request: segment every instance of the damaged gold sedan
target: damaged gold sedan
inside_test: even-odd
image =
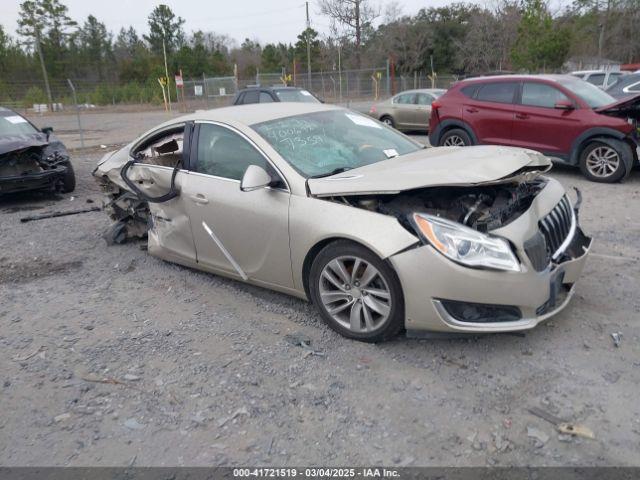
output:
[[[200,112],[169,121],[119,151],[104,156],[94,173],[107,195],[105,209],[114,221],[105,238],[113,244],[148,235],[148,252],[163,259],[314,301],[327,325],[347,337],[367,341],[385,340],[405,329],[410,336],[426,332],[498,332],[528,329],[563,309],[569,303],[592,242],[578,226],[579,200],[572,204],[560,183],[541,174],[551,167],[547,157],[525,149],[485,146],[464,148],[450,147],[428,149],[373,119],[342,108],[318,104],[259,104]]]

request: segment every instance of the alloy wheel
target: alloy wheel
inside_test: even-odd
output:
[[[385,118],[381,121],[388,126],[393,127],[393,121],[388,117]]]
[[[598,146],[589,153],[586,159],[586,166],[589,172],[594,176],[600,178],[608,177],[613,174],[618,170],[620,163],[620,157],[617,151],[608,146]]]
[[[371,264],[363,259],[356,256],[341,256],[332,260],[323,268],[319,281],[319,294],[324,307],[334,320],[352,332],[365,333],[373,332],[385,324],[388,319],[392,309],[391,293],[387,282],[379,271]]]
[[[456,146],[463,147],[465,146],[465,142],[463,138],[456,134],[448,136],[445,140],[444,139],[443,146]]]

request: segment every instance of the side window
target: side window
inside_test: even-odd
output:
[[[431,104],[434,100],[434,99],[431,95],[424,93],[420,93],[416,95],[417,101],[416,99],[416,103],[419,105],[431,105]]]
[[[514,82],[497,82],[495,83],[488,83],[480,86],[476,99],[482,101],[500,103],[513,103],[514,96],[517,89],[517,84]]]
[[[640,81],[627,86],[622,89],[624,93],[640,93]]]
[[[394,103],[399,104],[413,104],[415,95],[413,94],[400,94],[395,98]]]
[[[181,125],[167,130],[159,134],[154,135],[149,139],[140,144],[132,153],[137,157],[140,163],[155,165],[174,167],[179,163],[183,161],[183,151],[185,132],[185,126]]]
[[[244,173],[249,165],[257,165],[269,171],[266,160],[248,141],[229,129],[217,125],[202,123],[199,128],[196,172],[236,180],[241,180]]]
[[[243,99],[242,104],[248,104],[259,103],[259,92],[256,90],[250,90],[245,92]]]
[[[622,75],[621,73],[610,73],[607,82],[607,86],[610,86],[617,82]]]
[[[600,73],[596,74],[590,74],[586,80],[587,82],[597,86],[602,86],[604,82],[605,78],[605,74],[604,73]]]
[[[259,103],[270,103],[274,101],[270,94],[266,92],[260,92],[259,97]]]
[[[462,94],[470,98],[474,96],[477,89],[477,85],[469,85],[464,87],[460,90]]]
[[[549,85],[540,83],[525,82],[523,86],[522,97],[521,103],[524,105],[531,106],[553,108],[558,101],[571,101],[561,91]]]

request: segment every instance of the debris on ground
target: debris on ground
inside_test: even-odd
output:
[[[57,217],[67,216],[80,214],[85,213],[101,211],[102,209],[99,207],[91,207],[91,208],[63,211],[56,211],[44,214],[20,218],[20,222],[23,223],[39,220]]]
[[[555,426],[560,434],[575,436],[591,439],[595,439],[595,435],[592,430],[585,426],[568,422],[538,407],[533,407],[528,409],[530,413],[549,422]]]
[[[13,359],[14,361],[21,362],[28,360],[45,351],[47,349],[46,348],[43,344],[36,349],[30,353],[22,356],[15,356]]]
[[[536,440],[539,442],[539,447],[541,447],[548,442],[549,438],[550,438],[548,434],[534,426],[528,425],[527,428],[527,436]]]
[[[619,348],[621,344],[622,336],[623,336],[622,332],[614,332],[610,334],[613,340],[614,344],[615,348]]]
[[[245,415],[249,416],[249,412],[246,407],[241,407],[235,411],[228,417],[224,417],[220,419],[217,423],[218,427],[222,428],[225,424],[241,415]]]
[[[288,334],[284,336],[285,341],[286,341],[292,345],[301,347],[306,350],[304,356],[305,358],[311,355],[324,356],[324,352],[314,350],[311,346],[311,339],[307,336],[301,332],[297,332],[292,334]]]

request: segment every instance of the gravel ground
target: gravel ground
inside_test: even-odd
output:
[[[585,182],[576,171],[556,169],[551,174],[567,186],[580,186],[584,195],[581,222],[596,241],[571,306],[555,318],[525,334],[430,340],[399,339],[375,346],[346,340],[324,326],[312,307],[301,300],[156,260],[135,244],[107,247],[100,234],[109,222],[101,212],[20,223],[21,216],[98,205],[101,197],[89,174],[100,154],[75,155],[79,186],[73,196],[21,195],[0,199],[0,365],[0,465],[46,465],[322,465],[640,465],[640,404],[637,399],[640,376],[640,254],[640,232],[637,209],[640,198],[640,172],[636,171],[626,183],[612,186]],[[560,435],[551,424],[529,413],[532,406],[594,430],[595,440]],[[308,337],[319,356],[291,343],[289,335]],[[612,332],[622,332],[620,347],[614,347]]]

